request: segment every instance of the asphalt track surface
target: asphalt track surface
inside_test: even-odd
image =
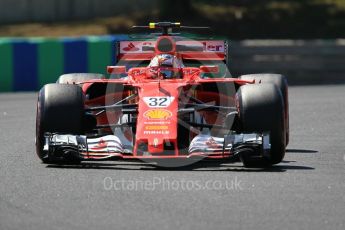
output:
[[[325,86],[290,87],[290,108],[291,140],[284,162],[269,169],[246,169],[239,163],[208,167],[202,165],[174,170],[164,170],[140,163],[106,162],[86,163],[81,166],[67,166],[59,167],[41,164],[35,154],[34,142],[35,104],[36,94],[0,94],[0,229],[183,229],[345,229],[345,85]]]

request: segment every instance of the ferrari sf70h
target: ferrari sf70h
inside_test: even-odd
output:
[[[176,29],[185,28],[178,23],[160,22],[140,27],[161,31],[116,43],[117,65],[107,67],[108,78],[101,74],[78,73],[61,75],[55,84],[46,84],[39,92],[37,107],[36,130],[36,151],[42,162],[52,164],[76,163],[89,160],[143,160],[153,162],[194,162],[200,160],[232,161],[237,159],[242,161],[245,166],[272,165],[282,161],[289,136],[288,88],[286,78],[278,74],[252,74],[233,78],[227,69],[228,51],[228,42],[221,40],[201,39],[197,40],[183,37],[178,33],[173,33]]]

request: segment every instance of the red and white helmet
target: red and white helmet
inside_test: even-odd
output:
[[[159,54],[154,57],[151,61],[149,65],[153,72],[157,71],[157,78],[158,76],[159,75],[163,75],[161,76],[165,79],[181,78],[181,70],[184,66],[181,60],[175,56],[170,54]],[[152,72],[153,76],[156,74]]]
[[[178,69],[184,67],[182,61],[175,56],[170,54],[158,54],[160,55],[156,55],[151,61],[149,65],[149,67],[170,67]]]

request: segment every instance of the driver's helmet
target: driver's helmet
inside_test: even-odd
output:
[[[181,60],[175,56],[170,54],[159,54],[154,57],[151,61],[149,65],[150,71],[153,78],[173,79],[180,78],[182,77],[181,70],[184,66]]]

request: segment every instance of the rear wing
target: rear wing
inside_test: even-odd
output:
[[[219,40],[205,40],[201,41],[189,40],[183,40],[179,41],[176,41],[176,49],[177,53],[181,56],[184,62],[213,61],[219,61],[227,63],[228,52],[228,46],[227,41]],[[120,41],[116,44],[117,46],[117,60],[123,62],[129,62],[133,61],[142,62],[149,61],[155,56],[154,49],[156,42],[157,41],[151,40],[147,41]]]

